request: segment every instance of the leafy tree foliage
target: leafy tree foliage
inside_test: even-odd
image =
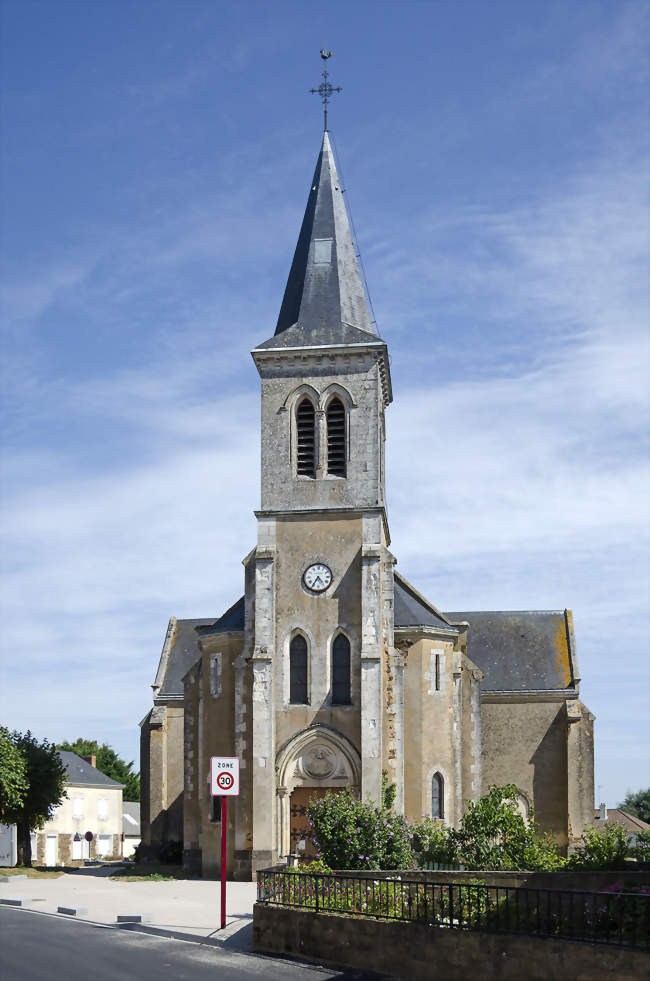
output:
[[[73,752],[81,757],[95,755],[97,769],[107,776],[124,785],[123,800],[128,801],[140,801],[140,783],[139,774],[133,772],[134,761],[127,763],[119,757],[111,747],[104,743],[100,744],[95,740],[78,738],[73,742],[64,742],[58,745],[58,749]]]
[[[541,870],[561,867],[561,860],[552,841],[543,835],[532,819],[527,823],[518,810],[518,791],[514,785],[509,784],[501,787],[491,786],[486,794],[477,800],[468,804],[462,819],[460,830],[456,834],[458,852],[464,864],[470,868],[488,870]]]
[[[448,864],[462,863],[470,869],[485,870],[550,870],[560,868],[562,861],[552,840],[543,834],[533,820],[526,822],[517,809],[518,792],[514,784],[500,787],[492,786],[486,795],[468,804],[459,830],[455,830],[436,820],[425,819],[415,826],[414,847],[421,861]]]
[[[629,836],[625,829],[620,825],[608,822],[604,824],[602,828],[590,827],[586,828],[581,843],[567,862],[567,866],[572,869],[612,870],[626,868],[625,860],[630,851]]]
[[[31,866],[31,846],[30,835],[31,831],[42,827],[66,795],[65,788],[66,770],[54,744],[45,739],[39,741],[28,731],[24,734],[17,732],[12,733],[11,740],[23,760],[27,786],[23,799],[12,807],[8,807],[2,817],[6,823],[15,823],[17,827],[18,864]]]
[[[317,849],[317,857],[322,859],[330,869],[406,869],[414,867],[414,857],[410,846],[413,833],[404,817],[384,808],[377,808],[357,800],[351,793],[330,794],[309,804],[307,811],[311,824],[311,838]]]
[[[618,807],[625,812],[639,818],[647,823],[650,823],[650,788],[634,792],[628,791],[624,800]]]
[[[8,729],[0,726],[0,820],[4,823],[14,823],[7,820],[10,813],[15,813],[23,804],[29,788],[26,759],[24,754],[15,743]]]

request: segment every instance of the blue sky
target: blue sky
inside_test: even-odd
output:
[[[586,703],[596,715],[598,796],[613,805],[630,789],[648,785],[648,370],[647,3],[573,2],[288,3],[3,1],[2,8],[2,206],[3,584],[3,722],[56,740],[94,736],[134,759],[168,617],[217,616],[242,593],[242,559],[255,541],[254,509],[259,503],[259,381],[248,351],[273,332],[319,144],[321,123],[318,100],[307,91],[319,83],[321,46],[333,49],[332,80],[345,90],[333,100],[330,123],[359,237],[379,329],[391,352],[395,401],[389,410],[388,485],[390,527],[399,570],[444,610],[573,608]]]

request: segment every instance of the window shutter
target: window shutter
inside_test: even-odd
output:
[[[299,403],[296,415],[297,429],[297,474],[315,478],[315,413],[314,408],[310,400],[306,398]]]
[[[328,475],[346,477],[346,458],[345,407],[339,398],[335,397],[330,402],[326,413],[327,423],[328,467]]]

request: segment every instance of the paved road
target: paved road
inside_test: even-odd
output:
[[[181,981],[282,981],[329,981],[334,978],[349,981],[381,981],[378,975],[355,971],[341,971],[294,961],[155,937],[111,927],[61,919],[51,915],[4,907],[0,907],[0,978],[4,981],[92,981]]]

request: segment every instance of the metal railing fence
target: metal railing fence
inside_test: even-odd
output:
[[[650,895],[631,892],[594,892],[472,884],[436,883],[410,880],[404,877],[374,879],[347,875],[330,875],[271,870],[259,870],[258,875],[258,902],[287,906],[305,910],[415,922],[437,927],[528,935],[650,949]]]

